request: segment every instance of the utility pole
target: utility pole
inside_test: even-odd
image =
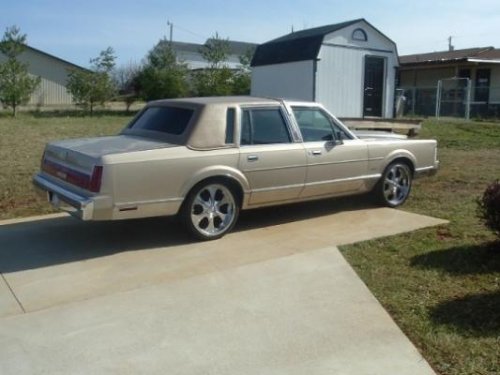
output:
[[[452,36],[449,36],[448,39],[448,47],[450,52],[454,50],[454,46],[452,44]]]
[[[170,30],[169,31],[169,39],[170,43],[172,43],[173,37],[173,23],[168,20],[167,21],[167,25],[168,25]]]

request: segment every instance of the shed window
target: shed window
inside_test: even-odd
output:
[[[355,29],[352,34],[352,38],[353,40],[362,41],[367,41],[367,36],[366,32],[362,29],[358,28],[359,29]]]

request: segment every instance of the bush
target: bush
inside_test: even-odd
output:
[[[486,189],[482,197],[478,199],[478,215],[483,221],[486,226],[495,233],[500,239],[500,182],[497,180],[489,185]]]

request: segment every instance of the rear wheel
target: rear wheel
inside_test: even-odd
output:
[[[410,167],[406,164],[402,162],[394,162],[387,167],[384,172],[381,179],[377,185],[376,192],[381,203],[389,207],[396,207],[402,205],[406,200],[410,194],[412,182],[412,173]]]
[[[239,213],[239,205],[234,193],[224,182],[214,181],[210,181],[196,186],[189,194],[184,204],[182,212],[182,218],[187,228],[197,239],[206,240],[212,240],[220,238],[233,228],[237,220]]]

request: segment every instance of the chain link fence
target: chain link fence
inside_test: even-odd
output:
[[[428,87],[403,87],[396,90],[395,103],[396,117],[432,117],[436,116],[436,104],[438,103],[439,116],[446,117],[467,118],[467,85],[462,82],[443,82],[441,89],[441,100],[437,101],[438,95],[438,86]],[[472,87],[470,92],[469,111],[469,117],[472,119],[500,119],[500,87],[478,88]]]

